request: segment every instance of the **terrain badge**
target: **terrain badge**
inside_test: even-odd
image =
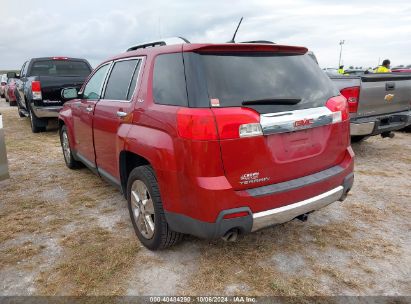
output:
[[[388,102],[391,102],[394,98],[394,94],[387,94],[386,96],[385,94],[384,100]]]

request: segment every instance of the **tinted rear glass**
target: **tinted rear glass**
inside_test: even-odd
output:
[[[212,54],[192,54],[185,56],[185,63],[192,66],[187,66],[189,86],[189,97],[194,96],[192,87],[200,88],[199,83],[205,79],[208,103],[211,99],[218,100],[220,107],[240,107],[244,101],[250,101],[272,99],[301,99],[299,103],[292,105],[276,104],[249,106],[261,112],[273,112],[323,106],[328,99],[339,94],[327,76],[323,73],[314,60],[307,55],[293,55],[258,53]],[[204,75],[201,80],[191,71],[195,67]],[[205,99],[196,96],[196,100]],[[194,98],[190,98],[190,104]],[[193,100],[194,106],[198,106]]]
[[[64,60],[39,60],[41,61],[36,61],[32,64],[30,72],[29,71],[30,76],[78,76],[87,77],[91,72],[90,67],[86,63],[82,61]]]
[[[247,101],[276,98],[300,98],[304,102],[314,103],[320,99],[323,103],[330,97],[336,94],[332,87],[329,80],[319,69],[311,58],[299,55],[289,56],[246,55],[242,56],[234,55],[203,55],[202,58],[208,86],[208,90],[210,98],[218,98],[221,106],[237,106],[241,105],[242,101]]]

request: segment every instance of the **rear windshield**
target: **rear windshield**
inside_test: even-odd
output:
[[[307,55],[274,54],[260,53],[212,54],[200,54],[192,53],[185,55],[187,86],[187,90],[189,95],[190,105],[199,106],[198,100],[204,100],[204,94],[199,94],[199,90],[206,90],[209,105],[224,107],[235,107],[242,106],[244,102],[249,102],[261,100],[271,100],[270,104],[250,106],[260,112],[273,112],[323,106],[328,99],[339,94],[338,90],[334,87],[328,77],[323,73],[314,60]],[[298,100],[293,104],[284,105],[284,100]],[[193,72],[194,66],[201,71]],[[279,100],[278,105],[274,100]],[[205,87],[202,82],[206,83]]]
[[[86,63],[82,61],[64,60],[42,60],[40,61],[35,61],[32,65],[30,73],[29,72],[30,76],[78,76],[87,77],[91,72],[90,67]]]

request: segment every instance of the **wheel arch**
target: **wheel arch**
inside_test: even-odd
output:
[[[64,120],[59,117],[58,120],[58,125],[60,131],[61,129],[65,124]]]
[[[119,157],[120,182],[122,191],[125,197],[127,196],[127,184],[128,178],[132,170],[137,167],[145,165],[151,165],[151,164],[148,159],[136,153],[130,151],[124,150],[120,152]]]

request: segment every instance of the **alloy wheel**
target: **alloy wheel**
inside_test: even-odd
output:
[[[67,132],[63,131],[62,134],[62,144],[63,152],[65,159],[67,163],[70,163],[71,159],[71,152],[70,148],[69,143]]]
[[[150,194],[146,185],[140,180],[137,180],[133,182],[131,189],[131,199],[132,213],[137,227],[142,236],[147,239],[151,239],[153,236],[155,231],[154,212],[154,206],[152,198]]]

